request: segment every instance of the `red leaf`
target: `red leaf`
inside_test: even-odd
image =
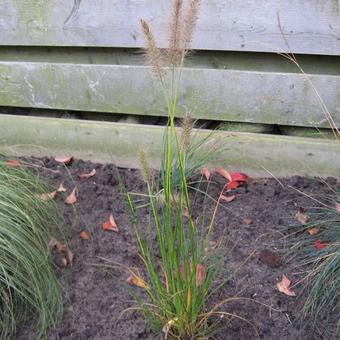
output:
[[[314,243],[314,245],[317,250],[321,250],[327,247],[328,245],[329,244],[319,241],[321,240],[316,240]]]
[[[230,191],[240,186],[241,183],[237,181],[232,181],[228,183],[226,187],[227,187],[227,191]]]
[[[291,282],[284,274],[282,277],[282,281],[278,282],[277,285],[278,290],[283,293],[289,296],[296,296],[296,294],[290,287]]]
[[[112,214],[110,214],[109,220],[103,223],[102,228],[103,226],[103,230],[110,231],[118,232],[119,230],[117,224],[115,222],[114,218]]]
[[[215,172],[224,177],[230,181],[232,181],[232,178],[230,174],[227,170],[223,169],[224,168],[217,167],[215,170]]]
[[[77,201],[76,195],[77,191],[77,187],[75,186],[70,194],[66,199],[65,203],[68,204],[72,205],[73,204]]]
[[[228,203],[232,202],[236,197],[236,195],[228,196],[226,196],[222,194],[220,196],[221,200],[223,200],[227,202]]]
[[[80,179],[87,179],[91,177],[95,176],[96,172],[96,171],[94,168],[91,172],[87,173],[80,174],[78,175]]]
[[[208,168],[205,167],[201,169],[201,173],[208,181],[210,180],[212,175],[211,174],[211,173]]]
[[[60,163],[62,163],[66,165],[70,163],[72,161],[73,157],[71,156],[65,156],[63,157],[56,157],[55,160],[56,161]]]
[[[7,166],[14,167],[21,167],[22,165],[20,161],[15,159],[10,159],[12,160],[7,160],[6,163]]]
[[[91,235],[89,231],[85,230],[83,231],[79,234],[81,238],[85,240],[89,240],[91,237]]]
[[[248,178],[249,177],[245,174],[240,172],[236,172],[234,173],[230,173],[231,179],[231,181],[246,182],[247,182]]]

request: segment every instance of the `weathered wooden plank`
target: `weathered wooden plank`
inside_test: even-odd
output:
[[[49,63],[0,62],[0,105],[9,106],[106,112],[161,116],[166,116],[167,112],[158,82],[152,78],[147,66],[121,65],[101,65]],[[221,69],[187,68],[183,71],[183,85],[181,91],[179,117],[189,110],[195,118],[217,120],[288,125],[329,127],[313,90],[303,75],[296,73],[252,71]],[[340,124],[340,76],[325,74],[312,74],[311,78],[339,127]]]
[[[1,153],[32,155],[38,156],[49,155],[71,154],[79,158],[103,162],[115,162],[118,166],[129,167],[139,167],[139,151],[143,150],[147,153],[151,166],[155,167],[159,166],[162,137],[164,128],[155,126],[61,119],[0,115],[0,149]],[[340,167],[340,141],[318,140],[305,138],[246,133],[223,132],[215,132],[214,138],[218,140],[226,146],[220,165],[232,170],[234,169],[246,171],[250,176],[268,176],[266,169],[277,176],[289,176],[296,174],[314,176],[338,176]],[[204,137],[208,132],[207,130],[200,130],[196,135]]]
[[[0,45],[81,46],[142,47],[143,43],[139,22],[141,18],[149,20],[159,39],[160,45],[164,47],[167,41],[168,22],[170,15],[172,1],[166,0],[118,0],[114,1],[110,0],[2,0],[0,4]],[[277,17],[280,17],[281,26],[293,53],[340,55],[340,2],[336,0],[257,0],[229,1],[210,0],[203,1],[196,32],[192,45],[193,49],[258,51],[288,50],[282,36]]]

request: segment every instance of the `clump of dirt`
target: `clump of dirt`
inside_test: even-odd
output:
[[[65,233],[69,241],[69,245],[75,255],[72,266],[57,269],[64,292],[65,300],[65,311],[63,321],[56,329],[50,331],[47,339],[151,339],[163,339],[162,334],[155,334],[151,332],[143,316],[138,311],[123,313],[128,307],[135,305],[125,286],[128,275],[116,269],[103,268],[101,258],[111,259],[125,266],[143,268],[130,229],[130,220],[125,200],[120,191],[119,181],[116,168],[109,164],[96,164],[88,161],[76,160],[66,166],[50,158],[32,159],[42,177],[57,188],[62,181],[68,192],[58,193],[56,200],[65,215]],[[293,264],[287,264],[285,256],[284,229],[291,224],[296,224],[295,214],[300,207],[308,208],[313,202],[290,187],[294,187],[309,194],[318,194],[327,192],[328,186],[316,179],[295,176],[288,179],[250,179],[247,185],[233,191],[237,198],[220,208],[216,218],[214,240],[218,240],[221,236],[228,236],[229,248],[224,264],[225,269],[229,272],[239,269],[237,273],[218,293],[208,304],[212,305],[236,294],[259,302],[244,302],[236,301],[224,307],[225,310],[248,320],[235,319],[215,337],[222,340],[257,339],[253,326],[255,326],[261,339],[315,339],[305,330],[301,334],[294,324],[297,308],[302,299],[296,287],[297,297],[286,296],[277,290],[276,285],[285,273],[293,282],[298,278]],[[129,191],[140,192],[145,191],[145,185],[139,170],[127,169],[118,169]],[[225,184],[225,179],[216,175],[208,189],[211,196],[217,198]],[[17,339],[35,339],[35,334],[28,321],[18,332]],[[111,213],[114,217],[120,232],[110,232],[102,230],[102,224],[109,219]],[[65,205],[65,199],[75,186],[77,187],[77,202],[73,205]],[[209,200],[204,212],[208,214],[213,211],[215,202]],[[79,174],[88,173],[96,169],[95,176],[85,179],[79,178]],[[89,240],[82,239],[79,234],[85,230],[89,231],[91,236]],[[240,263],[247,260],[240,269]],[[198,216],[201,211],[194,211]]]

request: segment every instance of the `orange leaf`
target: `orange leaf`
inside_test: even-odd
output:
[[[243,182],[247,182],[248,178],[249,177],[245,174],[240,172],[236,172],[234,173],[230,173],[231,179],[231,181]]]
[[[211,173],[208,168],[205,167],[201,169],[201,173],[208,181],[210,180],[212,175],[211,174]]]
[[[94,168],[91,172],[87,173],[80,174],[78,175],[80,179],[87,179],[91,177],[95,176],[96,172],[96,171]]]
[[[319,234],[320,230],[321,229],[317,227],[313,227],[313,228],[308,229],[308,233],[312,236]]]
[[[85,230],[83,231],[79,234],[81,238],[85,240],[89,240],[91,237],[91,235],[89,231]]]
[[[38,195],[38,198],[44,201],[48,201],[54,199],[57,193],[57,191],[54,191],[49,193],[43,194]]]
[[[232,202],[236,197],[236,195],[228,196],[226,196],[222,194],[220,196],[221,200],[223,200],[227,202],[228,203]]]
[[[306,215],[304,210],[303,208],[299,208],[299,210],[296,214],[295,216],[298,221],[302,224],[305,225],[307,224],[309,219],[307,215]]]
[[[327,247],[328,245],[328,243],[320,242],[322,241],[318,240],[314,242],[314,245],[317,250],[321,250]]]
[[[62,163],[66,165],[70,163],[72,161],[73,157],[71,156],[66,156],[64,157],[56,157],[55,160],[56,161],[60,163]]]
[[[103,223],[102,228],[103,226],[103,230],[110,231],[118,232],[119,230],[119,229],[116,223],[112,214],[110,214],[109,220]]]
[[[136,275],[130,275],[127,280],[125,281],[133,285],[137,286],[141,288],[148,289],[149,287],[149,286],[140,276]]]
[[[232,178],[230,174],[227,170],[223,169],[224,168],[217,167],[215,170],[215,172],[219,174],[224,177],[230,181],[232,181]]]
[[[63,182],[61,182],[57,190],[57,192],[66,192],[66,188],[64,187]]]
[[[77,187],[75,186],[70,194],[66,199],[65,203],[68,204],[72,205],[73,204],[77,201],[76,195],[77,193]]]
[[[227,191],[230,191],[240,186],[240,182],[236,181],[232,181],[228,183],[226,187],[227,187]]]
[[[296,296],[296,294],[290,287],[291,282],[284,274],[282,277],[282,281],[278,282],[277,285],[278,290],[283,293],[289,296]]]
[[[20,161],[15,159],[10,159],[12,160],[7,160],[6,163],[7,166],[14,167],[21,167],[22,165]]]

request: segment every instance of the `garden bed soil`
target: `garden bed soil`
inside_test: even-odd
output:
[[[65,309],[62,323],[48,334],[48,339],[101,339],[143,339],[154,340],[163,338],[162,334],[152,333],[142,314],[137,311],[121,313],[136,304],[126,288],[127,273],[114,269],[104,269],[102,257],[128,267],[143,268],[131,235],[129,216],[125,200],[121,193],[116,168],[112,165],[95,164],[88,161],[74,160],[69,165],[65,166],[49,158],[28,160],[37,166],[41,175],[56,188],[62,181],[68,192],[57,195],[56,200],[65,215],[65,233],[69,240],[69,245],[75,255],[73,265],[65,268],[57,267],[65,298]],[[217,339],[233,340],[256,339],[255,325],[261,339],[304,339],[308,340],[322,338],[316,335],[312,335],[306,330],[301,333],[294,323],[298,308],[303,299],[300,287],[293,287],[298,296],[291,297],[279,292],[276,285],[285,273],[294,283],[298,279],[297,270],[284,255],[286,245],[283,236],[287,226],[296,223],[295,215],[300,207],[309,208],[313,201],[292,188],[314,195],[319,195],[328,191],[327,183],[319,180],[294,176],[278,181],[274,178],[260,179],[250,179],[247,185],[236,189],[233,193],[237,195],[236,199],[220,208],[216,218],[214,240],[218,241],[222,236],[229,236],[229,250],[226,250],[224,267],[231,272],[239,267],[241,263],[248,259],[238,272],[210,302],[211,306],[225,298],[236,294],[267,304],[267,307],[255,302],[243,302],[237,301],[223,307],[223,310],[244,317],[248,322],[236,319],[216,335]],[[139,170],[127,169],[120,169],[120,173],[128,190],[136,192],[145,191],[144,181]],[[213,180],[208,189],[210,195],[217,198],[226,182],[220,175],[214,175]],[[35,339],[32,323],[28,322],[19,329],[16,339]],[[112,213],[119,228],[119,233],[102,230],[102,225]],[[77,202],[73,205],[65,205],[65,199],[75,185],[78,189]],[[78,175],[89,172],[96,168],[96,175],[85,180],[79,179]],[[91,240],[84,240],[79,235],[84,229],[91,232]],[[204,212],[208,215],[213,211],[215,204],[211,199]],[[329,178],[327,182],[334,185],[336,180]],[[136,291],[142,288],[133,287]]]

